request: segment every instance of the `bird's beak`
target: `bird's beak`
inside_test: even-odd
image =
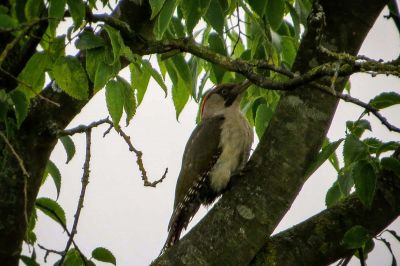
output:
[[[237,95],[239,95],[243,93],[252,83],[248,80],[246,78],[246,80],[238,84],[233,88],[233,92]]]

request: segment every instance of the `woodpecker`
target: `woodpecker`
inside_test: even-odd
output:
[[[244,92],[251,84],[247,80],[241,83],[231,83],[218,85],[204,96],[200,111],[201,120],[192,133],[186,145],[183,157],[182,164],[175,191],[174,209],[168,227],[169,234],[161,253],[170,247],[178,241],[182,230],[186,228],[192,218],[198,210],[201,204],[209,205],[221,194],[228,184],[231,176],[243,169],[248,159],[253,139],[253,131],[240,110],[240,101]]]

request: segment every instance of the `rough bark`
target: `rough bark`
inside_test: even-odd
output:
[[[247,265],[254,257],[290,207],[306,179],[305,172],[320,148],[330,124],[338,102],[336,98],[308,87],[303,87],[288,93],[281,98],[273,118],[246,168],[247,170],[230,191],[226,193],[202,221],[194,228],[176,245],[155,261],[153,265]],[[326,15],[326,27],[322,29],[322,44],[330,49],[355,55],[359,49],[369,30],[385,5],[385,1],[374,0],[366,1],[326,1],[320,2]],[[321,23],[316,15],[312,19],[317,23],[310,23],[308,31],[302,39],[293,70],[303,72],[318,64],[326,63],[330,59],[318,51],[318,33]],[[335,86],[338,91],[342,91],[345,79]]]

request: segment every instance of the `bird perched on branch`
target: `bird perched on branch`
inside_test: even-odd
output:
[[[181,169],[176,186],[174,208],[168,227],[169,234],[162,252],[178,241],[182,230],[186,228],[188,224],[199,208],[201,204],[209,205],[219,196],[226,187],[232,175],[242,170],[248,159],[253,139],[253,131],[240,110],[240,101],[243,93],[251,84],[247,80],[239,84],[232,83],[219,85],[205,95],[201,107],[201,120],[192,133],[186,145],[182,161]]]

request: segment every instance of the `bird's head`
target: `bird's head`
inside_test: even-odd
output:
[[[243,83],[227,83],[218,85],[213,89],[206,93],[203,99],[201,107],[201,119],[203,119],[223,114],[227,110],[234,109],[238,111],[241,98],[243,92],[252,84],[246,79]]]

